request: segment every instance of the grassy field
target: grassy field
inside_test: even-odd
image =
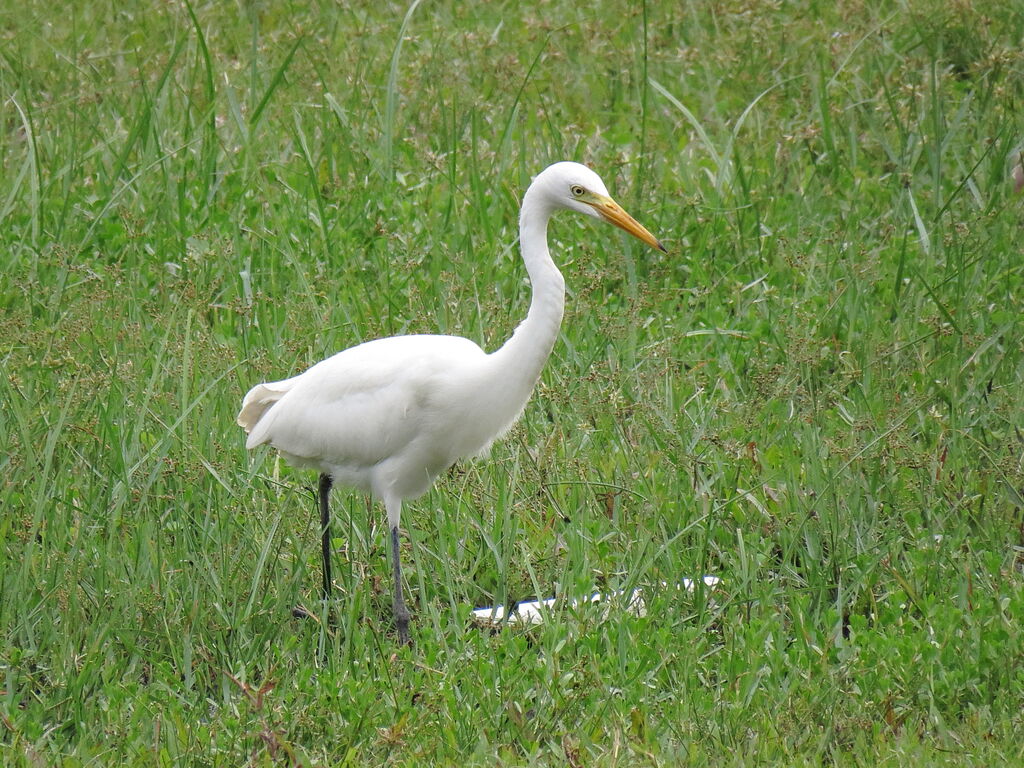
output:
[[[1012,182],[1024,106],[1024,10],[1019,3],[905,2],[493,3],[170,3],[5,3],[0,16],[0,356],[0,630],[0,748],[5,766],[531,765],[606,766],[994,766],[1024,762],[1024,269],[1021,203]],[[590,163],[621,202],[670,247],[667,256],[568,214],[552,225],[552,249],[570,288],[563,332],[524,418],[488,459],[459,464],[405,512],[403,544],[415,647],[398,648],[393,637],[384,513],[354,493],[335,493],[336,626],[290,617],[296,603],[318,610],[319,551],[313,475],[291,470],[265,449],[248,456],[233,416],[251,384],[293,374],[334,351],[383,334],[442,331],[498,347],[525,314],[530,292],[516,246],[518,202],[533,173],[561,158]],[[646,586],[649,615],[570,609],[537,628],[485,632],[469,621],[472,607],[564,594]],[[722,584],[688,594],[657,585],[706,573]]]

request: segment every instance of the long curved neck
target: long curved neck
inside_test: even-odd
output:
[[[512,400],[520,400],[519,407],[525,404],[535,385],[556,341],[564,311],[564,278],[550,257],[547,245],[547,226],[553,211],[536,188],[530,187],[524,197],[520,218],[520,243],[523,259],[532,285],[532,297],[528,314],[507,342],[492,355],[503,379],[503,387]]]

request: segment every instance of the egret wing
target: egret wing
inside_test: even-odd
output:
[[[340,352],[292,379],[254,387],[248,413],[254,413],[259,403],[270,401],[249,433],[247,449],[267,443],[291,457],[316,464],[355,468],[370,467],[399,452],[436,419],[439,398],[443,397],[446,379],[454,376],[467,361],[485,355],[474,342],[455,336],[399,336],[370,342]]]

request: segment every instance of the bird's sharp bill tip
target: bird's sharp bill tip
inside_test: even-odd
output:
[[[590,203],[604,220],[618,227],[651,246],[667,252],[659,240],[610,198],[600,198],[594,202]]]
[[[668,250],[660,240],[656,242],[656,246],[659,250],[665,253],[668,253]]]

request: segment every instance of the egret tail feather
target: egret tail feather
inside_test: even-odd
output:
[[[247,448],[251,448],[263,441],[256,433],[264,431],[256,429],[267,413],[291,388],[291,379],[283,381],[262,383],[255,386],[246,394],[241,408],[236,418],[236,422],[250,437],[247,443]]]

